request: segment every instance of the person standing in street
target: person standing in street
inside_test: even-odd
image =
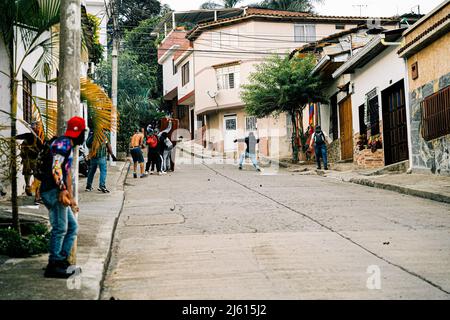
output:
[[[102,142],[100,146],[90,160],[90,166],[87,179],[86,190],[89,192],[93,190],[92,185],[95,174],[98,166],[100,170],[99,186],[98,191],[105,193],[111,193],[106,187],[107,169],[107,154],[111,155],[113,161],[118,161],[112,151],[111,145],[109,141],[109,133],[105,132],[105,138]],[[88,138],[86,142],[87,147],[92,148],[94,137],[94,133],[95,132],[91,131]]]
[[[262,171],[261,170],[258,165],[256,157],[256,144],[259,143],[259,139],[258,139],[254,136],[253,132],[249,132],[249,136],[243,139],[238,139],[234,140],[234,143],[239,142],[245,142],[246,146],[246,148],[245,152],[241,154],[240,159],[239,166],[239,170],[242,170],[242,166],[244,162],[245,158],[249,157],[252,161],[253,165],[258,172]]]
[[[140,178],[142,178],[146,177],[146,175],[144,171],[144,159],[142,151],[142,149],[144,142],[144,134],[138,129],[136,129],[135,134],[131,137],[130,144],[130,151],[133,161],[133,169],[134,169],[133,173],[133,177],[137,179],[137,166],[139,162],[140,170]]]
[[[56,139],[50,144],[40,169],[41,185],[40,189],[43,202],[46,207],[49,211],[49,215],[51,227],[48,264],[45,270],[44,276],[52,278],[67,278],[74,274],[77,270],[70,267],[68,260],[75,239],[78,231],[78,224],[76,219],[74,213],[79,211],[78,206],[74,198],[72,171],[73,153],[75,146],[79,146],[84,143],[85,135],[85,120],[80,117],[72,117],[67,124],[67,129],[64,135]]]
[[[327,146],[329,139],[326,135],[321,129],[321,125],[317,125],[315,129],[315,131],[311,137],[310,144],[311,142],[311,150],[314,146],[315,155],[317,164],[317,169],[321,170],[321,163],[320,159],[322,158],[323,159],[324,167],[325,170],[328,170],[327,150]]]

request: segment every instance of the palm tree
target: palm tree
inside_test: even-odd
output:
[[[2,12],[2,18],[0,21],[0,34],[8,55],[8,60],[9,70],[5,71],[0,70],[2,74],[7,76],[10,80],[10,99],[11,139],[10,143],[11,163],[11,187],[13,227],[20,233],[20,226],[17,199],[17,174],[16,149],[16,141],[15,137],[17,133],[16,123],[17,119],[17,91],[20,82],[18,76],[22,66],[30,55],[41,50],[41,54],[32,73],[36,74],[42,72],[46,66],[56,66],[56,60],[53,40],[57,33],[51,33],[50,37],[43,36],[59,21],[60,0],[2,0],[0,3],[0,12]],[[23,55],[17,54],[19,44],[23,47]]]
[[[290,11],[301,12],[309,12],[313,11],[314,3],[319,3],[324,0],[265,0],[258,4],[257,5],[258,7],[276,10]]]
[[[17,198],[17,160],[16,139],[17,131],[16,127],[17,121],[17,96],[18,88],[21,83],[18,77],[22,67],[32,53],[41,52],[32,72],[34,77],[40,76],[45,78],[45,84],[57,81],[49,78],[58,65],[59,40],[60,0],[0,0],[0,11],[2,15],[0,22],[0,37],[7,50],[9,70],[5,71],[0,69],[0,73],[8,77],[10,81],[10,110],[8,114],[11,120],[10,155],[9,159],[11,183],[11,192],[13,227],[20,233],[20,227]],[[93,112],[94,124],[101,134],[97,135],[95,140],[100,142],[103,138],[103,128],[111,127],[111,119],[110,112],[112,107],[108,103],[106,94],[101,95],[95,85],[83,78],[81,83],[85,98]],[[56,134],[57,126],[57,103],[41,97],[32,97],[33,103],[33,118],[42,123],[40,127],[44,130],[40,138],[50,137]],[[82,50],[86,53],[90,45],[89,40],[89,30],[83,27],[82,44]],[[24,51],[23,55],[16,54],[20,45]],[[115,130],[114,123],[111,129]]]
[[[200,9],[211,9],[228,8],[232,8],[242,1],[243,0],[222,0],[222,4],[217,3],[213,1],[208,1],[204,3],[200,6]]]

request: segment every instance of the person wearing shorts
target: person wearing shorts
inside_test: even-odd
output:
[[[130,143],[130,153],[132,157],[133,161],[134,168],[133,175],[134,178],[137,178],[137,165],[139,162],[140,170],[140,178],[144,178],[146,175],[144,171],[144,159],[142,151],[142,148],[144,140],[144,135],[137,129],[134,134],[131,138]]]

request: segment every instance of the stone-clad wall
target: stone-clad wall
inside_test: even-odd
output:
[[[337,162],[341,160],[341,140],[339,139],[335,140],[328,146],[328,159],[330,163],[334,163]]]
[[[450,134],[430,141],[425,141],[421,134],[421,118],[422,114],[421,109],[421,103],[425,98],[450,85],[450,73],[449,73],[439,79],[426,84],[410,93],[411,127],[412,151],[412,165],[413,169],[427,170],[431,173],[435,174],[450,175]]]

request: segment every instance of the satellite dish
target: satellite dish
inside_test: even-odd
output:
[[[218,94],[218,92],[216,91],[210,92],[208,89],[207,93],[210,98],[215,98]]]

